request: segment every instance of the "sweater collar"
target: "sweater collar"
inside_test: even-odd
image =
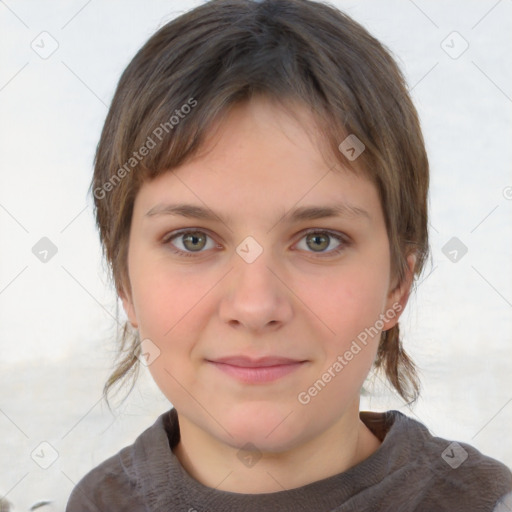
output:
[[[382,442],[380,446],[370,457],[341,473],[294,489],[262,494],[241,494],[209,488],[198,482],[188,474],[172,451],[180,439],[177,409],[173,408],[160,416],[155,423],[138,437],[133,446],[133,451],[124,455],[123,466],[130,479],[145,500],[148,510],[153,512],[167,510],[169,506],[185,506],[184,510],[214,510],[233,511],[290,510],[299,511],[304,510],[329,511],[361,491],[361,482],[368,488],[379,483],[383,478],[403,466],[406,455],[412,448],[406,431],[412,428],[427,430],[424,426],[396,411],[389,411],[384,413],[360,412],[360,418],[365,424]]]

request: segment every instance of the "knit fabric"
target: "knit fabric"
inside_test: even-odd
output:
[[[218,512],[350,512],[443,512],[490,512],[509,509],[505,497],[512,489],[512,473],[505,465],[481,454],[478,450],[464,443],[454,443],[431,435],[425,426],[397,411],[389,411],[384,413],[360,412],[361,419],[383,443],[369,458],[346,471],[328,478],[294,489],[266,494],[242,494],[217,490],[202,485],[186,472],[172,450],[180,440],[178,414],[174,408],[160,416],[153,425],[139,435],[133,444],[124,448],[117,454],[109,458],[85,475],[73,490],[65,512]]]

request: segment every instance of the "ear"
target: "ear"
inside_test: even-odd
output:
[[[121,298],[124,310],[132,327],[136,329],[138,328],[138,324],[136,316],[133,302],[130,291],[126,291],[124,287],[119,293],[120,298]]]
[[[384,323],[383,331],[389,330],[397,324],[399,319],[407,304],[410,294],[414,277],[414,272],[417,258],[415,254],[411,253],[407,258],[407,267],[406,274],[401,282],[397,283],[390,291],[386,303],[386,308],[383,319]]]

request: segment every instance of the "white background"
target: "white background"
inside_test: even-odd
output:
[[[89,470],[128,444],[170,406],[145,372],[131,396],[112,416],[102,401],[102,386],[113,364],[116,300],[107,280],[87,191],[92,173],[92,161],[100,131],[119,76],[140,46],[163,24],[200,1],[26,1],[0,0],[0,126],[0,491],[22,511],[41,498],[54,500],[55,510],[62,510],[74,484]],[[391,49],[406,75],[421,118],[431,163],[431,234],[432,259],[402,321],[406,346],[422,371],[423,396],[412,410],[382,386],[375,387],[372,398],[363,398],[362,409],[398,409],[424,422],[436,436],[470,443],[483,452],[512,466],[512,371],[512,259],[511,90],[512,1],[354,1],[332,2],[360,22]],[[57,246],[58,253],[45,264],[35,257],[31,248],[44,236]],[[454,264],[441,249],[454,236],[466,245],[469,251]],[[49,442],[60,455],[48,469],[41,469],[30,456],[34,449],[50,458],[51,450],[40,443]],[[44,60],[31,48],[45,38],[45,49],[52,44],[45,31],[59,44],[56,52]],[[465,42],[452,32],[457,31],[470,45],[456,60],[445,52],[459,53]]]

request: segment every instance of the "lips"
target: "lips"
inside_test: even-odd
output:
[[[224,373],[244,383],[250,384],[267,383],[280,379],[288,375],[302,367],[307,361],[277,356],[273,356],[258,358],[252,358],[244,356],[231,356],[208,361],[208,363]]]
[[[217,359],[216,358],[213,362],[224,364],[228,364],[233,366],[251,368],[266,367],[299,363],[302,361],[283,357],[274,356],[258,358],[254,359],[246,356],[233,356]]]

